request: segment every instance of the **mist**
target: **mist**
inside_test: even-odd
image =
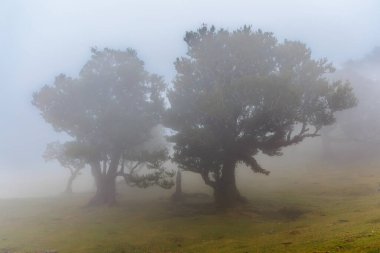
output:
[[[276,235],[277,224],[288,224],[291,233],[313,224],[346,224],[346,220],[358,222],[357,213],[345,218],[342,210],[355,203],[360,210],[376,220],[376,215],[365,201],[373,203],[380,188],[380,1],[88,1],[5,0],[0,3],[0,111],[3,123],[0,125],[0,252],[75,252],[51,241],[39,241],[39,237],[12,231],[13,227],[22,228],[21,222],[35,213],[56,212],[58,217],[72,217],[63,211],[67,207],[78,220],[84,217],[90,224],[94,219],[106,223],[112,215],[100,217],[101,208],[85,213],[76,209],[84,206],[119,206],[118,215],[137,215],[142,210],[141,222],[151,226],[156,220],[195,217],[215,229],[220,224],[205,218],[237,203],[228,203],[220,209],[220,196],[235,197],[238,203],[247,201],[249,208],[241,207],[222,214],[227,219],[248,217],[247,224],[260,224],[260,234]],[[236,139],[247,137],[247,142],[258,143],[232,158],[233,178],[224,185],[236,184],[234,193],[215,187],[222,179],[227,158],[221,158],[226,143],[220,140],[229,135],[212,125],[230,118],[220,114],[229,113],[229,90],[219,90],[217,83],[226,82],[239,89],[236,101],[249,101],[235,121],[242,124]],[[132,234],[123,245],[111,252],[216,252],[206,247],[191,248],[184,241],[190,240],[190,234],[177,239],[174,221],[167,239],[152,234],[148,241],[152,246],[133,244]],[[248,252],[304,252],[312,247],[284,236],[281,249],[262,239],[258,247],[250,245],[248,240],[237,245],[246,245]],[[214,230],[216,241],[235,237],[232,228]],[[319,249],[364,250],[355,244],[334,246],[318,245]],[[102,178],[114,173],[111,198],[107,189],[102,191]],[[295,102],[298,99],[307,105],[308,92],[317,92],[319,97],[314,104],[303,107]],[[35,247],[12,247],[26,238],[28,242],[38,238]],[[255,114],[261,104],[256,101],[276,101],[272,104],[262,102],[262,112],[269,114],[261,119]],[[245,48],[250,43],[264,42],[257,47],[258,52]],[[265,91],[265,74],[272,77],[271,86]],[[318,87],[315,90],[306,88],[296,82],[310,83]],[[239,65],[246,60],[247,66],[261,66],[253,71]],[[99,245],[119,245],[119,241],[100,242]],[[224,49],[230,47],[230,58],[224,59]],[[104,252],[88,247],[79,252]],[[225,252],[243,252],[225,246]],[[237,146],[231,146],[231,154],[239,153]],[[246,83],[257,85],[253,93]],[[206,112],[209,120],[195,113]],[[42,211],[34,207],[40,205],[49,207]],[[376,232],[379,228],[376,222],[370,224]],[[112,223],[110,231],[121,229]],[[58,248],[57,251],[46,251],[46,247]],[[111,88],[108,90],[101,85],[106,82]],[[317,220],[326,216],[332,220]],[[8,232],[1,232],[2,224]],[[123,88],[119,83],[129,83]],[[194,245],[202,245],[200,239]]]
[[[375,62],[359,63],[379,44],[380,36],[377,30],[379,3],[372,1],[359,2],[355,1],[322,1],[306,3],[299,1],[291,1],[286,3],[254,1],[250,3],[243,1],[237,3],[184,1],[139,2],[111,1],[93,4],[87,1],[61,1],[50,3],[43,1],[6,1],[1,4],[1,26],[2,34],[1,44],[4,51],[0,60],[2,77],[1,94],[3,122],[0,168],[1,178],[5,183],[1,184],[0,193],[1,198],[7,197],[43,195],[45,184],[33,183],[49,176],[59,185],[64,172],[55,163],[45,163],[41,157],[47,142],[66,137],[57,135],[50,126],[43,122],[35,109],[30,104],[31,94],[44,84],[51,83],[54,77],[60,73],[75,76],[90,54],[89,47],[136,48],[148,70],[164,76],[167,81],[171,81],[174,75],[173,60],[186,51],[182,40],[185,31],[205,23],[232,29],[244,24],[250,24],[254,27],[273,32],[281,39],[292,39],[304,41],[311,49],[314,57],[326,57],[340,67],[350,60],[354,61],[356,65],[361,64],[361,73],[366,78],[376,78],[378,67]],[[50,188],[46,186],[46,195],[59,193],[59,187]],[[28,175],[28,182],[22,182],[21,175]]]

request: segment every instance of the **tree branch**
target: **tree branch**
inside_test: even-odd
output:
[[[201,175],[205,183],[211,187],[214,188],[216,187],[216,182],[211,180],[209,177],[209,171],[204,169],[203,169],[201,173]]]
[[[82,168],[75,168],[75,171],[74,169],[72,175],[76,177],[79,173]]]
[[[118,168],[120,161],[121,156],[121,152],[116,151],[115,153],[111,155],[111,158],[107,174],[107,176],[117,176],[118,174]]]
[[[307,124],[304,122],[300,131],[298,134],[292,137],[290,131],[288,134],[285,142],[283,146],[288,146],[294,144],[296,144],[302,141],[306,138],[311,137],[316,137],[320,136],[318,133],[321,128],[319,127],[315,127],[315,131],[313,133],[309,133],[310,128],[307,128]]]
[[[95,179],[96,185],[98,185],[100,181],[103,176],[103,175],[101,171],[101,166],[99,161],[91,161],[90,164],[92,175],[93,175]]]
[[[132,174],[136,168],[140,166],[142,163],[143,162],[136,162],[136,164],[130,168],[130,173]]]
[[[269,175],[270,172],[269,171],[262,168],[252,156],[248,156],[243,159],[245,160],[243,160],[246,165],[249,166],[254,173],[261,173],[267,175]]]

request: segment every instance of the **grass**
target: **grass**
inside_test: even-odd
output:
[[[285,171],[268,177],[240,178],[239,184],[243,193],[249,198],[250,204],[246,207],[222,213],[216,212],[209,202],[175,205],[166,198],[150,197],[138,198],[135,193],[124,194],[119,197],[119,205],[115,207],[83,208],[90,195],[80,194],[69,197],[0,200],[0,253],[40,253],[44,252],[77,253],[182,252],[216,252],[220,253],[235,252],[243,253],[248,252],[272,253],[277,252],[351,252],[380,253],[380,194],[377,190],[380,180],[380,170],[359,170],[348,171],[308,171],[290,174]]]

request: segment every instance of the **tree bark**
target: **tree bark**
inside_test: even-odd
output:
[[[88,205],[91,206],[95,206],[106,205],[111,206],[116,204],[116,186],[115,182],[116,177],[111,177],[108,175],[103,175],[102,173],[101,177],[95,179],[96,181],[96,188],[97,186],[96,192],[94,196],[90,201]]]
[[[93,206],[106,205],[111,206],[116,204],[116,179],[118,166],[120,161],[121,153],[117,153],[112,156],[111,161],[108,170],[102,171],[100,164],[100,162],[96,162],[91,165],[91,169],[95,180],[96,188],[96,192],[94,197],[90,201],[88,205]]]
[[[246,201],[240,194],[236,186],[235,170],[236,166],[236,161],[226,161],[223,165],[221,178],[216,182],[214,189],[214,196],[215,202],[217,207],[222,209],[235,207],[242,204],[246,202]]]

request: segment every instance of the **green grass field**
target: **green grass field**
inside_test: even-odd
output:
[[[380,195],[378,191],[380,179],[380,171],[376,172],[376,167],[365,171],[361,169],[347,171],[341,170],[321,170],[317,172],[306,170],[302,173],[274,173],[270,177],[256,176],[240,179],[241,190],[249,199],[249,206],[224,213],[216,212],[209,200],[191,201],[184,204],[174,204],[169,201],[167,191],[162,197],[146,194],[141,198],[131,192],[119,195],[119,205],[115,207],[83,208],[90,195],[86,194],[79,194],[69,197],[0,200],[0,253],[37,253],[48,252],[69,253],[78,252],[82,253],[161,252],[269,252],[362,252],[371,253],[380,252]]]

